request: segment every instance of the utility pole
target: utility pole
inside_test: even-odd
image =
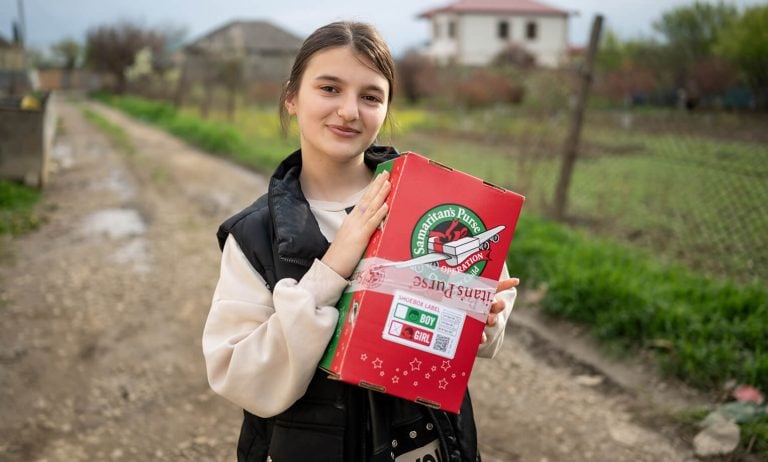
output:
[[[598,49],[603,19],[603,15],[596,15],[593,21],[589,45],[585,61],[580,69],[580,76],[581,80],[571,126],[563,148],[563,155],[560,174],[556,188],[553,211],[554,218],[561,221],[565,215],[569,187],[577,156],[587,98],[593,78],[593,70],[595,58]]]
[[[19,18],[20,34],[20,40],[22,46],[26,46],[26,26],[23,0],[17,0],[17,5]]]
[[[19,19],[19,34],[21,50],[22,64],[23,68],[27,68],[26,50],[27,38],[27,33],[25,17],[24,10],[24,0],[17,0],[17,4]]]

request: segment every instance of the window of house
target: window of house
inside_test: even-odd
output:
[[[456,34],[456,25],[455,21],[450,21],[448,24],[448,35],[451,39],[455,38]]]
[[[498,24],[498,37],[501,39],[507,39],[509,36],[509,23],[506,21],[500,21]]]
[[[535,40],[537,37],[537,24],[534,22],[528,22],[526,25],[526,38],[529,40]]]

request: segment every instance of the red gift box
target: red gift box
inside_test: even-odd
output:
[[[389,214],[383,226],[374,233],[347,289],[338,302],[339,318],[337,329],[319,365],[334,378],[455,413],[460,409],[499,278],[507,255],[524,197],[433,161],[414,153],[406,153],[396,159],[380,165],[377,171],[390,170],[391,191],[388,198]]]

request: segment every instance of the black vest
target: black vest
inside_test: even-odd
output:
[[[245,411],[237,451],[238,461],[265,461],[269,455],[276,462],[374,462],[394,460],[391,453],[393,429],[404,424],[413,425],[430,422],[440,440],[444,462],[471,462],[480,461],[471,402],[467,392],[459,415],[434,410],[400,399],[329,379],[326,373],[318,369],[303,396],[286,411],[272,418],[261,418]],[[324,256],[329,244],[321,232],[300,187],[301,153],[297,150],[283,161],[270,179],[268,192],[247,208],[225,221],[218,230],[217,237],[222,248],[229,234],[233,235],[250,264],[265,280],[270,290],[283,278],[301,279],[315,259]],[[394,158],[399,154],[393,148],[371,147],[365,153],[365,163],[372,170],[381,162]]]

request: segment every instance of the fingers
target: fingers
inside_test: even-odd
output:
[[[375,212],[385,200],[391,186],[388,180],[389,176],[389,171],[384,171],[376,177],[368,187],[355,208],[356,208],[358,212],[364,214],[368,212]]]
[[[385,171],[378,175],[369,186],[354,209],[344,220],[329,248],[321,260],[344,278],[349,277],[364,251],[373,233],[386,216],[388,211],[388,206],[385,202],[391,188],[391,184],[388,180],[390,173]]]
[[[382,222],[386,215],[388,211],[388,205],[384,202],[378,209],[375,213],[369,220],[369,224],[376,227]]]
[[[391,184],[388,180],[389,176],[389,172],[385,171],[375,178],[358,203],[355,208],[359,216],[366,220],[361,224],[372,231],[383,221],[388,211],[388,207],[385,201],[391,189]]]
[[[492,303],[490,311],[488,317],[486,321],[486,325],[491,326],[496,325],[497,321],[498,313],[501,313],[505,307],[505,303],[502,301],[496,301]]]
[[[485,325],[492,326],[496,325],[498,316],[497,315],[503,311],[505,307],[505,302],[502,300],[498,300],[493,302],[491,306],[489,315]]]
[[[520,280],[517,278],[510,278],[508,279],[500,280],[497,286],[497,292],[503,291],[504,290],[508,290],[519,285]]]

